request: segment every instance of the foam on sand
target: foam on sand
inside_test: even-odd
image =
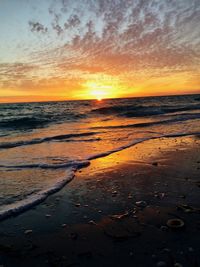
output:
[[[50,187],[47,189],[39,192],[35,194],[29,196],[29,197],[17,202],[4,206],[2,210],[0,210],[0,220],[2,220],[8,218],[8,217],[17,215],[25,211],[42,202],[50,195],[58,191],[62,188],[69,182],[74,178],[74,169],[71,168],[66,171],[66,176],[64,177],[55,184]]]
[[[4,168],[41,168],[45,169],[52,168],[54,169],[59,168],[66,168],[66,176],[62,178],[53,185],[48,188],[37,193],[33,194],[26,198],[15,203],[3,206],[0,212],[0,221],[9,217],[17,215],[25,211],[42,202],[50,195],[60,190],[69,182],[73,179],[77,170],[81,168],[86,167],[90,164],[90,160],[91,160],[107,156],[114,153],[125,149],[131,147],[135,145],[149,140],[161,138],[171,138],[196,135],[194,136],[200,136],[200,132],[192,132],[190,133],[179,133],[163,135],[155,135],[154,137],[140,138],[136,139],[132,142],[126,145],[109,150],[102,153],[96,154],[89,156],[86,160],[80,161],[75,161],[59,164],[31,164],[27,165],[5,166],[0,166]]]

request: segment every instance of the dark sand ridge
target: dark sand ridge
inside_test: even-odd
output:
[[[199,205],[200,201],[200,139],[196,137],[183,137],[179,138],[156,139],[144,142],[133,147],[106,157],[93,160],[90,166],[77,172],[75,179],[59,192],[51,196],[43,203],[31,210],[14,218],[8,219],[0,223],[0,264],[7,267],[40,266],[130,266],[200,266],[200,251],[199,247],[200,219]],[[176,230],[166,226],[167,220],[174,219],[180,219],[185,223],[184,227]]]

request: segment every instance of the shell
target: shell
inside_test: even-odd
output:
[[[174,229],[181,228],[184,226],[184,221],[180,219],[176,218],[174,219],[169,219],[167,222],[167,226]]]

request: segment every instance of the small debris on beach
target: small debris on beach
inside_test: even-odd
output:
[[[182,228],[184,225],[184,221],[180,219],[176,218],[174,219],[170,219],[167,221],[167,225],[168,227],[173,229]]]
[[[159,267],[166,267],[167,265],[167,263],[163,261],[159,261],[161,262],[158,262],[156,266]]]
[[[80,207],[82,205],[80,203],[76,203],[75,205],[76,207]]]
[[[161,261],[157,263],[157,267],[166,267],[167,266],[166,262],[162,261]]]
[[[160,230],[164,231],[168,231],[168,227],[166,226],[162,226],[161,225]]]
[[[158,162],[153,162],[152,165],[154,166],[158,166]]]
[[[162,199],[167,195],[164,193],[157,193],[153,196],[160,199]]]
[[[179,198],[185,199],[187,197],[184,195],[180,195]]]
[[[51,216],[51,214],[46,214],[45,216],[46,218],[50,218]]]
[[[25,230],[24,233],[26,235],[31,234],[33,232],[30,228],[29,230]]]
[[[96,225],[98,224],[94,222],[96,221],[91,220],[87,223],[92,225]]]
[[[63,228],[67,227],[67,224],[63,224],[61,225]]]
[[[195,208],[186,204],[182,204],[180,205],[176,208],[186,213],[199,213],[200,211],[200,209],[199,208]]]
[[[113,191],[112,194],[113,197],[117,195],[118,192],[117,191]]]
[[[109,216],[111,219],[120,220],[124,218],[129,216],[131,214],[128,212],[124,212],[126,213],[115,215],[111,215]]]
[[[146,201],[138,201],[134,204],[137,204],[135,205],[141,208],[145,208],[147,205]]]

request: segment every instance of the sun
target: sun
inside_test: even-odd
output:
[[[99,101],[106,98],[113,98],[117,95],[116,94],[117,89],[116,84],[113,83],[113,81],[107,80],[95,79],[97,80],[88,80],[84,85],[84,86],[87,90],[86,89],[85,94],[91,99],[95,99]]]
[[[93,98],[98,100],[99,101],[100,101],[105,98],[106,98],[107,93],[105,92],[107,91],[99,90],[91,90],[90,93]]]

